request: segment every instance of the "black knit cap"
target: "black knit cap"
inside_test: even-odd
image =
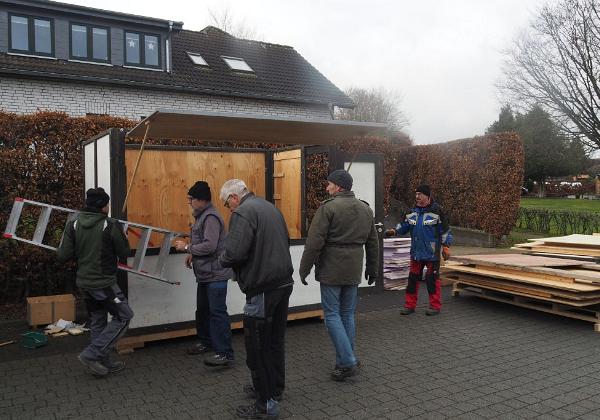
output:
[[[92,188],[87,190],[86,195],[85,205],[92,208],[101,209],[107,205],[110,200],[109,196],[101,186],[97,188]]]
[[[351,190],[353,183],[353,179],[349,172],[339,169],[334,171],[328,176],[327,180],[337,185],[346,190]]]
[[[415,192],[419,192],[429,197],[431,197],[431,190],[429,185],[424,184],[417,187]]]
[[[203,181],[198,181],[188,190],[188,195],[197,200],[211,201],[211,191],[209,186],[207,182]]]

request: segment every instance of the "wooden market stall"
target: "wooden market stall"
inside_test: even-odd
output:
[[[290,250],[296,275],[303,249],[306,226],[304,191],[305,159],[313,144],[330,152],[330,170],[345,167],[353,161],[350,171],[356,180],[354,189],[358,196],[370,202],[378,223],[383,219],[383,168],[381,155],[351,156],[341,153],[334,148],[335,142],[372,133],[385,128],[383,124],[314,119],[296,119],[249,114],[190,112],[157,110],[129,132],[113,129],[84,142],[85,187],[102,186],[111,194],[111,216],[178,232],[187,232],[192,219],[186,197],[189,186],[199,179],[207,180],[213,192],[213,203],[228,222],[229,212],[218,197],[221,185],[230,178],[242,178],[253,192],[273,202],[283,212],[292,240]],[[138,347],[149,340],[192,334],[195,308],[195,277],[184,265],[185,255],[172,250],[166,263],[165,276],[179,282],[180,286],[172,286],[132,274],[121,280],[135,314],[131,327],[131,337],[124,338],[119,346]],[[290,300],[290,319],[320,315],[320,297],[318,284],[310,274],[308,287],[296,286]],[[245,299],[236,284],[230,284],[227,305],[233,321],[240,319]],[[282,146],[276,149],[211,147],[203,146],[204,141],[235,142],[257,142]],[[167,146],[145,145],[148,138],[193,140],[194,146]],[[144,261],[149,267],[156,263],[155,250],[150,248]],[[125,145],[125,136],[140,143]],[[381,290],[382,282],[380,278],[375,287]],[[130,241],[135,243],[135,236],[130,235]],[[156,238],[150,243],[161,243]]]

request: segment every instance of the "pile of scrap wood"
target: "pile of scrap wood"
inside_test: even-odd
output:
[[[535,239],[531,239],[529,243],[517,244],[512,249],[518,249],[533,254],[573,258],[592,261],[600,258],[600,234],[591,235],[573,234],[567,236]]]
[[[384,253],[383,257],[384,263],[383,271],[384,285],[384,290],[401,290],[406,288],[409,268],[411,238],[386,238],[384,241]]]
[[[480,296],[489,299],[594,322],[600,327],[600,265],[573,259],[517,254],[496,254],[494,255],[477,255],[453,257],[442,269],[442,277],[454,283],[453,293],[457,295],[462,291],[474,292]]]

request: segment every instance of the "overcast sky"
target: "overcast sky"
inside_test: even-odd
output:
[[[407,116],[410,124],[406,130],[418,144],[441,142],[481,134],[497,118],[501,105],[494,85],[501,75],[502,52],[525,27],[545,0],[370,0],[310,0],[294,1],[272,0],[225,0],[191,1],[105,0],[101,2],[84,0],[65,0],[70,3],[184,22],[184,29],[199,30],[211,23],[208,10],[221,11],[227,7],[236,21],[243,21],[258,34],[263,41],[292,46],[337,86],[344,89],[352,86],[370,88],[382,87],[396,92],[401,99],[401,108]]]

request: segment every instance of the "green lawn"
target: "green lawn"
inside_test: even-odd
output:
[[[596,211],[600,212],[600,200],[573,199],[559,198],[528,198],[521,198],[521,207],[528,208],[544,208],[558,210],[566,210],[585,211],[592,212]]]

